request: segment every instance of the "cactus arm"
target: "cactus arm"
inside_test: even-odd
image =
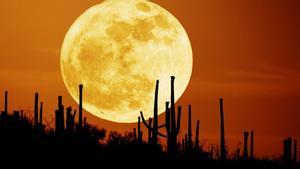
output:
[[[142,121],[146,128],[150,129],[151,131],[155,130],[150,126],[148,125],[143,115],[143,113],[144,112],[140,111]],[[162,137],[166,137],[166,135],[159,132],[157,132],[158,135]]]
[[[142,111],[140,111],[140,113],[142,121],[146,128],[148,128],[148,129],[152,127],[148,125],[145,119]]]
[[[158,128],[162,128],[166,126],[166,124],[161,124],[163,125],[158,126]]]
[[[77,110],[74,110],[73,118],[74,117],[76,116]]]
[[[157,134],[162,137],[166,138],[167,136],[166,135],[159,132]]]

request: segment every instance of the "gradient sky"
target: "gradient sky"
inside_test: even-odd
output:
[[[179,102],[184,107],[183,132],[186,128],[186,112],[188,103],[193,105],[193,121],[201,119],[201,139],[207,139],[212,143],[218,143],[219,131],[219,119],[218,100],[220,96],[224,97],[226,136],[232,151],[242,140],[244,130],[255,130],[255,145],[256,153],[259,157],[281,153],[282,139],[289,136],[300,138],[300,132],[300,41],[300,1],[296,0],[202,0],[189,0],[185,1],[173,0],[155,0],[155,2],[169,11],[178,18],[188,32],[193,47],[194,57],[194,66],[192,78],[189,86]],[[33,110],[34,92],[39,91],[42,99],[45,103],[46,119],[50,124],[53,120],[58,95],[64,95],[64,104],[76,106],[63,83],[60,71],[59,53],[65,33],[76,18],[88,8],[102,1],[96,0],[47,0],[0,0],[0,18],[1,22],[0,31],[0,91],[9,90],[9,108]],[[121,124],[104,121],[85,112],[89,122],[98,126],[122,132],[133,128],[136,124]],[[0,102],[4,102],[2,96]]]

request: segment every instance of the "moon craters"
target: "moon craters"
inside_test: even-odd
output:
[[[151,7],[146,4],[146,3],[141,2],[137,4],[136,7],[138,10],[145,12],[150,12],[151,11]]]

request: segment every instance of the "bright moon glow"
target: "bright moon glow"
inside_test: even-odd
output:
[[[83,84],[83,108],[95,116],[111,121],[125,123],[136,122],[139,115],[139,111],[143,111],[146,118],[152,117],[153,113],[154,93],[156,80],[160,80],[159,91],[159,113],[163,113],[165,108],[165,101],[170,101],[170,76],[176,76],[175,85],[175,100],[178,100],[185,90],[191,77],[193,60],[191,45],[187,34],[182,26],[174,16],[156,4],[145,0],[107,0],[102,3],[94,6],[83,13],[72,25],[66,35],[63,44],[61,52],[61,69],[63,79],[68,90],[74,99],[79,103],[78,94],[78,85]]]

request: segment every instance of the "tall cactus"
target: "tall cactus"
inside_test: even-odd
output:
[[[292,139],[293,138],[289,137],[288,138],[283,140],[283,160],[287,161],[291,161],[292,157]]]
[[[152,139],[153,144],[157,144],[158,138],[158,96],[159,84],[159,80],[156,81],[155,97],[154,102],[153,123]]]
[[[35,93],[35,97],[34,108],[34,125],[37,126],[38,124],[38,100],[39,94],[37,93]]]
[[[8,113],[8,91],[5,91],[5,107],[4,112],[6,116]]]
[[[137,135],[137,139],[139,144],[141,144],[143,139],[142,137],[144,136],[142,136],[143,134],[141,130],[141,120],[139,116],[138,118],[138,129],[137,133],[138,131]]]
[[[169,102],[166,102],[166,103],[165,124],[159,125],[158,124],[158,94],[159,82],[157,79],[156,84],[155,95],[154,104],[154,108],[153,123],[153,127],[147,123],[143,115],[142,111],[140,112],[143,123],[148,129],[148,132],[153,131],[151,132],[152,136],[152,144],[157,144],[157,136],[159,135],[163,137],[167,137],[168,152],[171,157],[176,157],[178,153],[178,149],[177,138],[178,135],[180,130],[181,116],[181,108],[182,107],[178,106],[177,115],[177,121],[176,118],[175,105],[175,101],[174,84],[175,78],[173,75],[171,78],[171,105],[169,109]],[[167,135],[165,135],[159,132],[158,129],[163,127],[165,127]]]
[[[79,128],[81,128],[83,123],[82,112],[82,98],[83,86],[81,83],[79,86],[79,119],[78,124]]]
[[[193,146],[192,143],[192,118],[191,105],[189,105],[188,110],[188,138],[187,142],[188,141],[187,143],[188,147],[186,147],[190,150],[191,150]]]
[[[167,132],[167,136],[168,152],[171,157],[176,157],[178,153],[177,138],[178,135],[180,131],[181,113],[181,108],[182,107],[178,106],[177,117],[177,123],[176,120],[175,103],[174,84],[175,78],[173,75],[171,78],[171,106],[169,109],[169,104],[170,103],[166,102],[166,122],[165,127]]]
[[[196,130],[195,145],[195,148],[198,149],[200,148],[199,141],[199,132],[200,122],[198,119],[197,123]]]
[[[223,103],[223,98],[220,98],[220,116],[221,120],[220,125],[220,133],[221,131],[220,140],[220,156],[221,160],[225,160],[226,158],[226,152],[225,137],[224,121]]]
[[[154,142],[153,135],[152,133],[155,133],[150,129],[152,128],[148,128],[148,144],[152,144],[153,140]],[[150,118],[149,121],[149,126],[152,126],[152,118]]]
[[[64,129],[64,107],[62,103],[62,96],[58,96],[58,110],[56,110],[55,115],[55,120],[56,118],[55,122],[56,130],[58,132],[62,132]]]
[[[156,83],[155,93],[154,102],[153,119],[152,118],[150,123],[150,118],[148,125],[145,119],[142,110],[140,113],[142,120],[143,123],[146,128],[148,128],[148,133],[149,133],[151,137],[151,141],[149,140],[153,145],[157,145],[158,141],[158,135],[163,136],[161,137],[166,137],[166,136],[158,131],[160,127],[161,128],[165,126],[166,125],[158,125],[158,96],[159,84],[159,80],[157,80]],[[153,127],[152,125],[153,122]]]
[[[72,108],[71,106],[67,108],[66,111],[67,111],[66,114],[67,114],[66,117],[66,127],[67,131],[71,132],[72,131],[73,131],[75,123],[76,110],[75,109],[73,115],[72,112]]]
[[[248,158],[248,140],[249,132],[245,131],[244,134],[244,160],[247,160]]]
[[[4,120],[5,120],[7,115],[8,115],[8,107],[7,109],[8,105],[8,91],[5,91],[5,95],[4,98],[5,96],[4,105],[4,109],[5,110],[1,111],[1,119]]]

